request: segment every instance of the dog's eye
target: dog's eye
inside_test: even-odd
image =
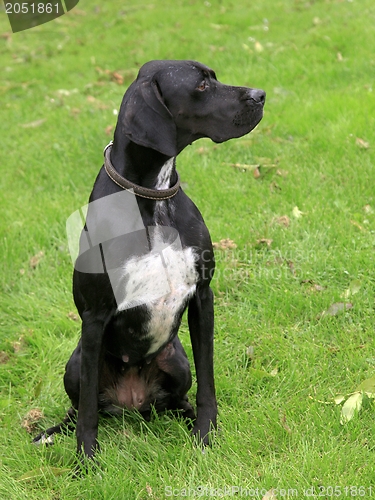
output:
[[[207,82],[204,79],[197,88],[197,90],[202,91],[206,90],[206,89],[208,86]]]

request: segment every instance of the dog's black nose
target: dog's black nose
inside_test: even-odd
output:
[[[266,97],[266,92],[260,89],[250,89],[248,92],[248,99],[250,99],[257,103],[264,105]]]

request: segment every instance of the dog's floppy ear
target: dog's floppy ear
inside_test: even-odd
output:
[[[123,115],[118,118],[123,122],[123,129],[126,136],[132,141],[142,146],[153,149],[161,153],[171,157],[177,155],[177,135],[176,126],[172,115],[164,103],[155,77],[151,78],[139,78],[130,86],[124,97],[120,113]]]

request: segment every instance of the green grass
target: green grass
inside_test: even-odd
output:
[[[359,414],[345,426],[340,425],[340,407],[330,403],[336,394],[348,394],[375,372],[374,306],[375,194],[375,60],[374,1],[308,0],[189,2],[167,0],[163,2],[92,3],[81,0],[77,8],[59,19],[36,28],[0,38],[1,151],[0,156],[1,305],[0,332],[0,499],[167,499],[170,485],[176,498],[194,498],[194,488],[243,487],[257,499],[272,488],[296,489],[301,499],[308,487],[340,487],[343,498],[355,495],[370,499],[375,490],[343,489],[350,486],[370,488],[374,482],[375,407],[368,400]],[[268,93],[264,119],[251,135],[218,146],[205,139],[195,143],[179,156],[178,167],[185,189],[200,208],[215,242],[229,237],[238,247],[215,252],[218,264],[213,284],[216,300],[215,372],[219,407],[219,432],[205,453],[194,447],[183,422],[164,414],[145,424],[136,414],[100,421],[101,471],[91,471],[79,480],[71,478],[75,446],[74,436],[58,438],[54,447],[42,449],[31,446],[31,436],[21,424],[30,410],[39,409],[44,415],[32,433],[59,422],[69,404],[62,385],[63,368],[77,341],[80,329],[71,295],[71,267],[64,227],[68,216],[85,203],[102,162],[102,150],[112,136],[106,128],[114,125],[122,95],[144,61],[167,58],[200,60],[215,69],[221,82],[264,88]],[[336,302],[351,302],[354,307],[334,316],[320,315]],[[181,328],[181,337],[192,360],[186,320]],[[0,13],[0,32],[11,32],[3,9]],[[231,166],[261,164],[259,179],[249,169]],[[361,286],[355,295],[343,296],[355,279]],[[112,80],[111,72],[122,74],[123,85]],[[286,215],[289,225],[279,222]],[[297,219],[295,206],[303,213]],[[194,401],[195,383],[190,396]]]

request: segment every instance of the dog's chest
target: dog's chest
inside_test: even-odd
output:
[[[142,305],[148,313],[142,315],[143,327],[143,335],[149,339],[150,346],[146,355],[154,353],[169,340],[189,299],[195,292],[197,281],[197,274],[195,266],[196,259],[193,248],[183,248],[177,231],[171,228],[157,226],[148,228],[151,245],[150,251],[144,255],[132,257],[123,265],[121,282],[123,299],[118,305],[118,312]]]

